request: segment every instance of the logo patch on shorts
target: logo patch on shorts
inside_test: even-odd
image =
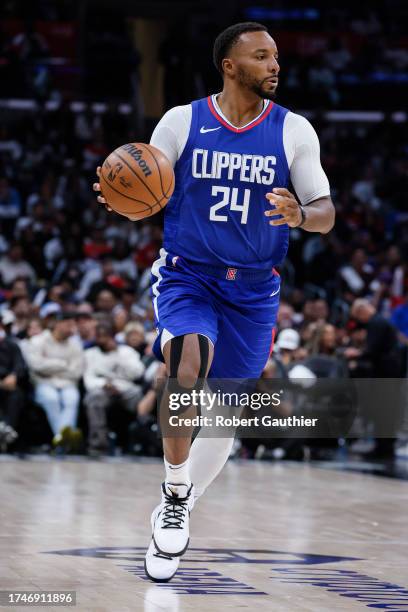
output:
[[[226,278],[228,280],[236,280],[237,269],[233,268],[229,268],[227,269]]]

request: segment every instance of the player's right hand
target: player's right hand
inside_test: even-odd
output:
[[[114,210],[108,205],[108,204],[103,196],[99,195],[97,197],[98,204],[99,203],[105,206],[106,210],[110,212]],[[101,193],[101,189],[100,184],[99,182],[95,182],[93,185],[93,191]],[[96,173],[99,179],[101,172],[101,168],[99,165],[96,170]]]

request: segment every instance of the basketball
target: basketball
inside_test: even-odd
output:
[[[101,193],[110,207],[118,213],[140,219],[152,216],[166,206],[174,190],[175,182],[173,168],[165,155],[158,149],[151,145],[140,143],[129,143],[119,147],[108,156],[103,163],[100,178]]]

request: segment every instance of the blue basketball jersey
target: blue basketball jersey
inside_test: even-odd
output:
[[[192,119],[188,139],[183,152],[175,167],[176,188],[165,210],[164,248],[169,252],[198,263],[239,268],[270,269],[281,262],[285,256],[288,248],[289,230],[287,225],[272,227],[263,212],[272,208],[265,196],[275,187],[287,187],[289,180],[289,170],[283,145],[283,122],[288,110],[268,100],[260,116],[246,127],[236,128],[227,123],[215,108],[212,97],[192,102]]]

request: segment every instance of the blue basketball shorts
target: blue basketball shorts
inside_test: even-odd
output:
[[[151,291],[158,335],[153,348],[155,355],[163,361],[162,349],[165,343],[173,337],[188,334],[201,334],[209,338],[214,347],[214,357],[208,376],[214,378],[259,378],[271,352],[279,303],[280,277],[276,271],[267,274],[267,279],[255,282],[214,277],[204,273],[181,257],[174,256],[161,249],[160,256],[152,265]]]

